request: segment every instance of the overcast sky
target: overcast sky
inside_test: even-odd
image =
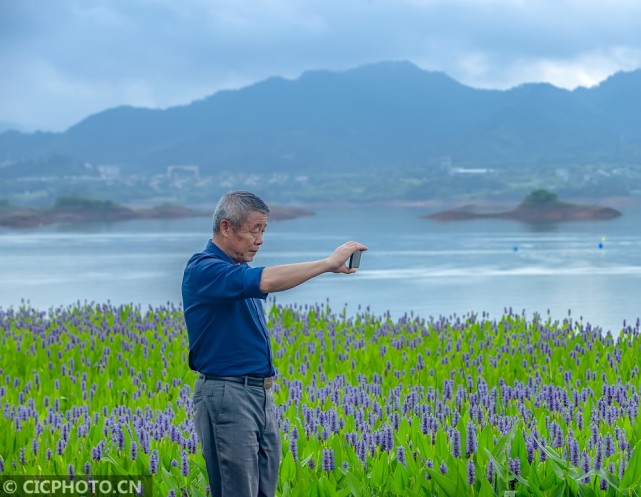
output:
[[[9,124],[31,130],[61,131],[93,113],[123,104],[153,108],[185,104],[223,89],[239,88],[271,76],[296,78],[307,69],[343,70],[378,61],[409,60],[423,69],[443,72],[472,87],[507,88],[526,82],[545,81],[561,87],[593,86],[617,71],[641,69],[641,0],[172,0],[0,0],[0,131]]]

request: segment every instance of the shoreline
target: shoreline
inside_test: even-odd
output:
[[[58,200],[54,206],[37,209],[5,205],[0,211],[0,228],[22,230],[36,229],[53,225],[74,225],[88,223],[113,223],[123,221],[154,219],[171,219],[201,217],[211,217],[211,213],[180,205],[166,204],[153,207],[134,208],[108,201],[82,198],[69,197]],[[294,219],[299,217],[315,215],[313,211],[299,207],[274,206],[271,210],[270,217],[276,221]]]

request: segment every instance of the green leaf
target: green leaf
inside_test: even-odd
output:
[[[396,493],[401,495],[407,492],[405,491],[409,485],[409,476],[406,468],[400,463],[396,465],[394,472],[393,488]]]
[[[338,436],[334,436],[332,440],[330,445],[334,452],[334,458],[337,469],[338,468],[342,467],[343,461],[344,463],[345,458],[343,453],[342,438]]]
[[[400,443],[405,443],[409,440],[411,433],[411,427],[406,417],[401,420],[397,433]]]
[[[312,481],[310,485],[307,489],[307,492],[304,493],[305,497],[321,497],[320,491],[319,488],[319,483],[315,481]]]
[[[376,488],[382,487],[386,484],[388,476],[388,459],[386,453],[381,453],[380,456],[373,464],[371,480],[373,486]]]
[[[514,425],[511,430],[502,437],[499,440],[494,448],[491,453],[495,458],[499,458],[504,459],[507,448],[511,443],[511,442],[514,437],[516,430],[516,425]]]
[[[598,495],[594,489],[589,485],[584,483],[579,483],[579,487],[578,494],[581,497],[597,497]]]
[[[641,441],[635,445],[633,454],[630,460],[620,483],[620,490],[632,489],[641,485]]]
[[[620,483],[616,481],[616,477],[608,473],[602,469],[594,469],[583,475],[589,477],[596,476],[606,481],[611,489],[622,495],[638,496],[639,494],[631,489],[628,489],[628,492],[623,492],[623,489],[620,488]]]
[[[570,490],[571,495],[577,495],[578,493],[578,482],[568,474],[566,472],[566,476],[565,480],[567,485]]]
[[[329,481],[328,477],[324,475],[319,479],[318,484],[319,493],[320,497],[336,497],[336,491],[335,486]]]
[[[291,451],[287,451],[286,455],[282,461],[280,469],[280,477],[281,481],[289,482],[293,482],[296,478],[296,463],[294,459]]]
[[[520,464],[522,474],[529,472],[529,468],[530,464],[528,460],[527,449],[524,437],[522,431],[518,430],[515,434],[512,444],[511,449],[512,453],[512,457],[518,457]]]
[[[432,479],[436,482],[438,486],[442,488],[446,496],[451,497],[456,497],[459,495],[458,490],[457,483],[444,475],[437,469],[427,468],[427,471],[430,475]]]
[[[532,464],[530,467],[528,476],[529,488],[531,492],[534,497],[545,497],[543,492],[541,491],[540,486],[541,482],[537,471],[536,464]]]
[[[490,451],[489,449],[485,448],[484,450],[488,458],[488,460],[492,462],[494,469],[495,473],[500,480],[507,481],[508,477],[508,471],[505,465],[499,463]]]
[[[480,487],[478,495],[478,497],[494,497],[494,492],[491,485],[490,484],[486,478],[482,478],[480,481]]]
[[[356,497],[360,497],[364,495],[365,488],[364,483],[355,477],[354,474],[348,471],[345,475],[345,479],[347,487],[350,491],[352,495]]]
[[[551,489],[558,484],[560,480],[555,472],[551,471],[543,480],[540,484],[540,489],[545,492]]]

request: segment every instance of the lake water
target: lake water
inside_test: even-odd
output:
[[[622,209],[624,216],[616,220],[588,223],[573,223],[535,228],[507,220],[491,220],[441,223],[420,219],[430,208],[319,208],[313,217],[270,223],[264,244],[253,265],[272,265],[323,258],[344,241],[356,239],[371,249],[363,255],[360,271],[354,275],[327,274],[289,291],[272,295],[276,302],[307,304],[328,302],[334,310],[352,313],[366,308],[378,315],[389,311],[395,319],[408,312],[422,317],[485,312],[498,319],[507,307],[531,316],[535,312],[561,320],[571,312],[572,317],[617,333],[624,321],[633,322],[641,315],[641,211],[638,206]],[[41,309],[87,301],[154,305],[180,301],[180,283],[185,260],[205,245],[211,229],[209,217],[182,220],[144,221],[64,227],[52,227],[31,231],[0,230],[0,307],[20,306],[23,300]]]

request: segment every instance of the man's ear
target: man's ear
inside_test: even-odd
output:
[[[220,223],[219,228],[219,232],[225,237],[229,236],[230,233],[232,229],[231,224],[227,219],[223,219]]]

